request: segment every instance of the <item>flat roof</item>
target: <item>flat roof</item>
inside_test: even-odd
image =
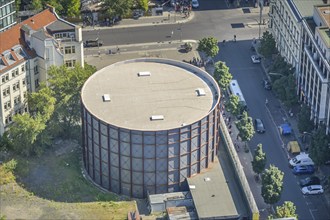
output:
[[[316,5],[320,5],[324,4],[323,1],[324,0],[292,0],[296,6],[298,10],[302,17],[311,17],[313,16],[314,6]]]
[[[195,206],[197,214],[199,218],[220,218],[224,219],[229,218],[238,218],[239,216],[231,194],[229,188],[229,187],[219,163],[218,159],[216,158],[215,162],[211,164],[211,167],[205,171],[193,177],[187,179],[188,185],[190,186],[190,190]]]
[[[87,80],[82,89],[82,102],[85,107],[92,115],[105,122],[119,127],[128,129],[149,131],[171,129],[194,123],[207,115],[217,103],[218,99],[218,87],[214,88],[215,81],[204,71],[191,65],[177,61],[162,59],[135,59],[121,62],[108,66],[98,71]],[[205,95],[198,96],[198,89],[204,89]],[[108,101],[104,101],[104,95],[108,98]],[[150,120],[153,115],[155,120]]]

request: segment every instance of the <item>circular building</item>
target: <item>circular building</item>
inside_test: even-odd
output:
[[[123,61],[106,67],[98,71],[87,80],[82,89],[83,152],[84,164],[86,171],[95,183],[113,192],[143,199],[148,194],[172,192],[179,191],[181,184],[186,178],[199,173],[210,166],[217,154],[219,115],[220,90],[213,77],[201,69],[189,64],[168,59],[146,58]]]

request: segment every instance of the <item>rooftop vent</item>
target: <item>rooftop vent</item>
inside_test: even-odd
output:
[[[204,90],[205,89],[199,88],[197,88],[196,91],[197,91],[197,95],[200,96],[205,96],[206,94]]]
[[[138,75],[139,77],[144,76],[149,76],[152,74],[149,72],[138,72]]]
[[[110,96],[109,94],[105,94],[101,97],[103,97],[103,102],[110,102],[111,101]]]
[[[162,115],[154,115],[150,117],[150,120],[154,121],[157,120],[164,120],[164,116]]]

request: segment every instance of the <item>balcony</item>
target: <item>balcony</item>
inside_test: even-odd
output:
[[[309,59],[310,62],[312,63],[313,67],[316,71],[318,75],[321,80],[322,81],[326,80],[325,77],[322,72],[320,68],[318,63],[320,60],[319,56],[316,52],[313,54],[310,46],[305,45],[304,48],[304,50]]]

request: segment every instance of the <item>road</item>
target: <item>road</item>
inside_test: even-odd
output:
[[[288,157],[283,147],[284,146],[279,134],[277,127],[283,122],[283,116],[279,107],[280,105],[271,91],[263,89],[261,82],[264,77],[264,74],[260,64],[253,64],[249,58],[253,53],[250,49],[251,41],[241,41],[236,43],[232,42],[225,45],[220,44],[220,54],[214,59],[225,61],[234,79],[237,79],[249,109],[249,115],[253,118],[260,118],[263,120],[266,130],[265,134],[256,134],[249,144],[252,152],[260,142],[267,157],[267,166],[273,164],[284,172],[283,190],[281,200],[276,205],[280,205],[287,201],[292,201],[296,206],[299,219],[306,220],[330,219],[324,200],[323,195],[309,196],[303,196],[297,183],[301,177],[297,177],[293,175],[288,165]],[[265,102],[266,97],[269,102],[266,108]],[[277,107],[278,112],[275,112]],[[272,117],[274,113],[276,116]],[[272,114],[270,115],[269,109]]]
[[[250,143],[252,152],[258,143],[262,143],[264,151],[266,152],[268,164],[273,164],[285,173],[284,180],[284,190],[282,194],[281,201],[276,205],[281,204],[285,201],[292,201],[296,206],[299,219],[330,219],[328,212],[321,196],[313,196],[305,197],[301,194],[300,189],[297,184],[298,178],[294,176],[288,166],[286,153],[283,149],[283,144],[280,138],[276,127],[281,123],[282,117],[278,102],[271,92],[264,90],[260,82],[264,76],[260,65],[251,63],[249,58],[253,51],[250,51],[251,39],[258,36],[259,26],[256,24],[259,19],[259,12],[254,10],[249,13],[244,13],[242,9],[234,9],[228,10],[224,2],[219,0],[203,0],[200,4],[199,10],[195,11],[195,17],[191,22],[182,24],[157,25],[144,27],[110,29],[106,29],[83,32],[83,39],[90,39],[99,36],[103,43],[108,46],[136,44],[155,42],[165,42],[173,40],[190,39],[198,40],[206,36],[215,36],[220,42],[224,39],[228,41],[232,39],[233,35],[237,35],[237,43],[229,42],[224,45],[220,43],[220,54],[214,59],[225,61],[234,77],[238,80],[250,110],[249,113],[253,118],[257,117],[263,120],[267,130],[265,134],[260,135],[256,134]],[[270,115],[268,110],[264,104],[267,97],[271,110],[275,117]],[[268,16],[264,14],[264,19]],[[266,26],[262,26],[263,31]],[[170,35],[173,30],[173,36]]]

